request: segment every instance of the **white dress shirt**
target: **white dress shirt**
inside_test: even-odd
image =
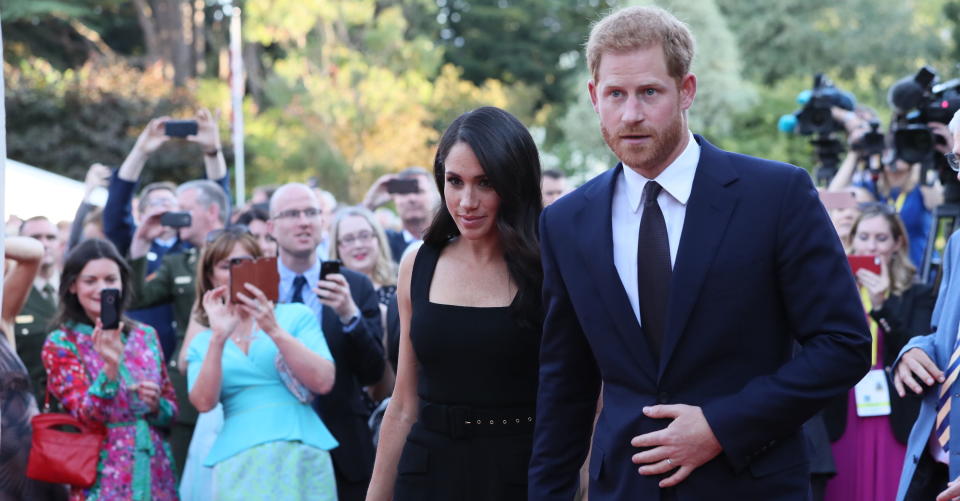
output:
[[[637,319],[641,324],[639,304],[637,258],[640,223],[643,215],[643,190],[648,180],[624,164],[615,186],[612,202],[612,226],[614,263]],[[654,179],[662,188],[657,200],[664,217],[669,242],[671,265],[674,266],[684,223],[686,210],[700,155],[700,146],[688,130],[688,144],[682,153]]]

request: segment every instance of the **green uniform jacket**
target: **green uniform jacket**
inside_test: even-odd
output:
[[[188,325],[195,296],[195,281],[198,256],[197,250],[192,248],[183,252],[165,255],[160,266],[150,278],[146,278],[147,261],[145,257],[131,260],[132,275],[131,280],[133,295],[131,309],[143,308],[172,302],[178,340],[172,360],[168,361],[168,374],[176,391],[179,409],[175,422],[192,425],[197,420],[197,411],[189,402],[186,384],[186,377],[177,367],[176,361]]]
[[[55,329],[51,324],[57,312],[56,305],[45,298],[36,288],[32,286],[26,303],[14,320],[14,330],[17,354],[23,362],[28,371],[34,393],[37,399],[38,406],[43,406],[47,376],[41,360],[42,348],[48,334]]]

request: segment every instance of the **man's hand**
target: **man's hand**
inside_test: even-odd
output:
[[[395,178],[395,174],[385,174],[376,180],[371,186],[365,196],[362,204],[371,211],[373,211],[391,201],[391,197],[387,190],[387,182]]]
[[[85,187],[85,195],[84,200],[87,200],[96,188],[101,187],[105,188],[108,187],[111,171],[109,167],[99,163],[94,163],[89,168],[86,174],[84,183]]]
[[[936,137],[942,138],[942,140],[946,143],[941,145],[939,141],[934,141],[934,148],[941,153],[945,154],[953,151],[953,135],[949,130],[947,125],[939,122],[930,122],[927,124],[930,129],[932,134]]]
[[[722,452],[722,447],[714,435],[700,407],[680,404],[675,405],[658,405],[644,408],[643,412],[647,417],[655,419],[672,418],[671,424],[665,429],[634,437],[631,442],[631,446],[650,448],[632,456],[632,463],[643,465],[638,471],[643,475],[655,475],[664,474],[677,469],[673,474],[658,483],[661,488],[671,487],[677,485],[687,478],[695,469],[712,459]]]
[[[960,500],[960,477],[948,483],[948,487],[942,492],[937,496],[936,501],[951,501]]]
[[[161,216],[168,211],[168,207],[149,207],[142,217],[132,240],[129,251],[131,259],[135,259],[143,256],[148,253],[154,239],[161,237],[164,232],[164,228],[160,222]]]
[[[904,353],[894,370],[894,386],[899,396],[904,397],[906,393],[904,386],[909,387],[915,394],[923,394],[924,388],[917,382],[917,378],[928,386],[934,385],[935,381],[941,383],[945,380],[943,373],[922,348],[914,348]]]
[[[170,138],[165,133],[165,123],[171,118],[167,116],[152,119],[140,134],[133,149],[148,156],[154,152]]]
[[[221,148],[220,138],[218,125],[219,119],[219,112],[215,115],[206,109],[200,109],[197,113],[195,119],[198,125],[198,131],[196,135],[191,135],[186,137],[187,140],[199,144],[205,154],[212,152]]]
[[[318,296],[321,303],[330,307],[336,312],[341,322],[345,324],[353,317],[359,313],[359,309],[354,303],[351,294],[350,286],[343,275],[338,273],[328,274],[325,280],[319,280],[316,288],[313,289]]]

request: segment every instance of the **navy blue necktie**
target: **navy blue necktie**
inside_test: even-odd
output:
[[[297,275],[293,282],[293,293],[291,301],[293,303],[303,303],[302,291],[307,282],[306,278],[302,275]]]
[[[638,251],[637,255],[638,265],[638,290],[640,311],[643,330],[650,343],[654,356],[658,361],[663,341],[672,272],[669,243],[664,217],[656,198],[663,188],[655,181],[648,181],[644,188],[644,207],[639,230]]]

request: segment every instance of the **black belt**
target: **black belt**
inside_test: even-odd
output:
[[[527,407],[482,408],[439,404],[421,401],[418,421],[425,429],[454,438],[506,436],[532,433],[534,426],[535,407],[531,406]]]

